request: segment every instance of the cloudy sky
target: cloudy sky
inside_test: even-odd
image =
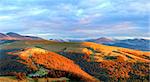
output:
[[[135,37],[135,38],[140,37],[149,37],[149,21],[150,5],[150,1],[148,0],[0,0],[0,32],[5,33],[10,32],[14,32],[27,35],[33,35],[43,37],[48,39],[51,38],[72,38],[76,39],[83,38],[81,39],[88,38],[107,37],[116,37],[120,38]]]

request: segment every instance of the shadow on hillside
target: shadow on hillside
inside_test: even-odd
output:
[[[22,72],[26,73],[30,72],[29,68],[27,67],[23,64],[19,62],[18,61],[19,58],[17,56],[13,55],[9,55],[8,52],[13,52],[21,49],[9,49],[5,50],[1,49],[0,52],[0,75],[8,75],[12,72]]]
[[[148,66],[149,68],[149,63],[145,63],[139,62],[135,63],[123,62],[113,62],[112,65],[110,61],[110,64],[105,63],[101,62],[88,62],[83,58],[84,54],[68,53],[64,52],[60,52],[58,53],[66,57],[75,61],[75,63],[79,65],[82,69],[83,70],[93,76],[97,78],[102,81],[107,82],[113,82],[120,81],[127,82],[125,81],[132,82],[149,82],[149,71]],[[111,72],[112,67],[113,69]],[[111,73],[112,71],[112,75]],[[127,76],[128,78],[126,78]],[[115,70],[117,71],[114,71]],[[128,76],[129,74],[129,77]],[[125,78],[122,78],[123,77]]]

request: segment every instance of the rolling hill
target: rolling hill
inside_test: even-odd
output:
[[[50,71],[53,72],[48,76],[46,77],[53,77],[55,74],[54,70],[66,72],[64,73],[70,73],[73,75],[70,77],[68,77],[67,74],[64,76],[72,80],[77,79],[81,80],[81,79],[86,82],[88,80],[87,79],[96,81],[95,77],[101,81],[107,82],[118,81],[143,81],[148,82],[149,78],[149,72],[150,52],[145,52],[137,50],[134,50],[126,48],[117,47],[104,45],[91,42],[59,42],[44,40],[32,41],[34,40],[25,40],[23,41],[15,41],[8,44],[6,43],[2,45],[0,45],[1,49],[0,51],[1,53],[1,62],[6,61],[10,59],[11,61],[9,61],[6,66],[6,64],[1,64],[0,68],[4,69],[0,69],[0,73],[5,71],[10,72],[16,71],[17,72],[25,72],[27,76],[28,75],[36,74],[38,71],[34,72],[31,70],[38,70],[36,69],[42,70],[46,70],[55,69]],[[8,67],[11,69],[7,69],[7,65],[8,66],[11,66],[12,64],[12,67]],[[13,68],[14,64],[17,68]],[[23,69],[21,70],[16,70],[18,69]],[[79,71],[72,70],[75,69]],[[79,77],[83,77],[84,78],[79,78]],[[16,61],[12,63],[12,61],[14,61]]]

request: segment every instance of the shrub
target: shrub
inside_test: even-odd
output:
[[[47,75],[48,74],[48,70],[42,67],[40,67],[39,70],[34,73],[27,75],[30,77],[42,77]]]

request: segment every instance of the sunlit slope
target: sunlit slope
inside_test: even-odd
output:
[[[54,71],[51,70],[56,70],[62,71],[66,74],[62,75],[60,71],[60,75],[56,75],[59,77],[64,77],[68,76],[69,73],[70,75],[71,76],[67,78],[69,78],[80,79],[87,82],[90,81],[88,82],[92,81],[95,82],[96,80],[96,79],[85,72],[77,65],[71,60],[60,55],[53,52],[48,51],[43,49],[37,48],[28,48],[30,49],[25,49],[27,50],[20,52],[15,53],[18,54],[19,58],[20,58],[22,59],[18,61],[22,63],[25,65],[26,65],[33,70],[37,70],[39,69],[38,65],[42,66],[47,69],[50,70],[49,76],[55,73],[50,73]]]
[[[102,61],[107,60],[111,59],[109,60],[120,61],[135,62],[137,61],[142,62],[150,62],[150,52],[144,52],[136,50],[129,49],[125,48],[110,46],[103,45],[89,42],[85,42],[81,43],[81,45],[88,48],[92,51],[93,51],[94,62],[95,61],[99,62]]]
[[[64,52],[73,53],[84,54],[88,60],[92,58],[95,59],[93,60],[98,62],[109,59],[113,58],[112,59],[112,60],[117,61],[123,61],[134,62],[138,61],[145,62],[149,62],[150,56],[150,52],[144,52],[136,50],[129,49],[125,48],[111,46],[101,45],[103,44],[98,44],[90,42],[75,43],[71,42],[70,43],[64,42],[60,43],[60,42],[49,41],[45,40],[40,40],[42,41],[17,41],[10,43],[2,45],[1,46],[2,49],[18,49],[22,48],[22,49],[26,48],[30,48],[35,47],[41,48],[52,51],[57,52]]]

